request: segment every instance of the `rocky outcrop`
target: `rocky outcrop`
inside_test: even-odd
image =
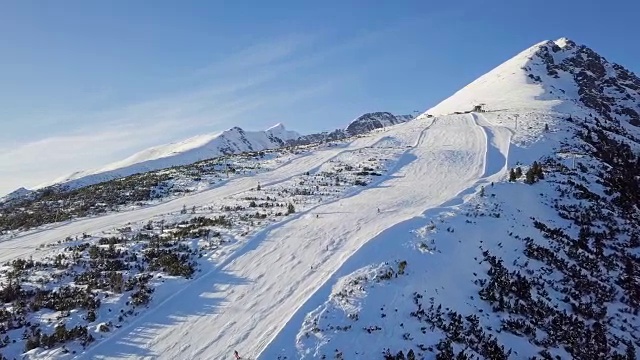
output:
[[[568,39],[564,38],[554,42],[550,41],[541,46],[536,54],[545,65],[549,76],[557,80],[563,75],[569,75],[575,81],[580,102],[594,111],[597,116],[616,123],[625,122],[635,126],[640,126],[640,78],[620,65],[611,63],[591,49],[583,45],[579,45]],[[538,75],[529,73],[529,77],[537,81],[542,81]]]
[[[340,129],[329,132],[324,132],[301,136],[297,139],[288,141],[288,145],[305,145],[325,141],[333,141],[343,139],[352,136],[356,136],[378,129],[399,124],[413,119],[412,115],[394,115],[388,112],[373,112],[364,114],[354,120],[344,129]]]

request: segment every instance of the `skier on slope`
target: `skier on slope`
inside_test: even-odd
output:
[[[236,350],[234,350],[234,356],[236,360],[240,360],[242,359],[239,355],[238,351]]]

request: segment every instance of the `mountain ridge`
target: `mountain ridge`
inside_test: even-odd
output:
[[[294,146],[329,141],[333,141],[363,134],[378,129],[403,123],[416,118],[412,115],[394,115],[388,112],[370,112],[362,115],[351,121],[345,128],[306,135],[301,136],[297,139],[288,141],[288,144]]]
[[[506,107],[512,110],[533,110],[554,111],[567,114],[574,111],[578,102],[591,112],[611,121],[625,121],[634,126],[640,125],[640,115],[637,110],[640,106],[640,79],[628,70],[618,64],[610,62],[585,45],[578,45],[570,39],[564,37],[554,41],[546,40],[538,43],[526,49],[475,80],[435,106],[429,109],[426,114],[439,115],[472,109],[476,105],[481,105],[485,111],[494,111]],[[506,76],[509,72],[516,76]]]
[[[372,113],[355,124],[370,133],[340,142],[284,151],[286,158],[254,153],[235,166],[243,176],[224,176],[229,163],[204,164],[185,171],[189,179],[215,171],[221,185],[149,206],[70,221],[24,234],[22,227],[4,245],[0,258],[14,263],[1,270],[19,291],[6,291],[11,330],[5,343],[10,355],[35,359],[63,357],[62,352],[76,351],[84,357],[224,358],[234,349],[250,359],[372,359],[401,360],[528,359],[633,360],[640,342],[640,134],[632,114],[640,112],[634,74],[566,38],[536,44],[488,72],[412,121],[390,126],[386,131],[373,131],[386,124],[387,115]],[[18,218],[37,219],[57,213],[55,207],[69,209],[97,203],[96,192],[115,193],[107,188],[74,199],[44,198],[40,208],[19,204],[12,210]],[[79,328],[37,328],[54,307],[67,304],[71,312],[58,320]],[[134,277],[163,280],[138,284],[122,292],[122,279]],[[67,288],[73,291],[44,293],[21,291],[35,289],[34,281],[42,288]],[[95,296],[108,301],[72,303],[69,298],[91,299]],[[347,129],[338,129],[335,136],[346,136]],[[272,159],[271,167],[254,171]],[[129,180],[134,189],[143,181]],[[320,142],[332,133],[319,133]]]
[[[366,113],[351,121],[345,129],[339,129],[329,132],[306,135],[302,135],[297,132],[289,130],[280,122],[262,131],[248,131],[236,126],[217,133],[197,135],[183,140],[151,147],[140,151],[122,160],[114,162],[98,168],[75,172],[38,185],[30,189],[20,188],[1,198],[0,202],[12,200],[28,196],[33,191],[53,186],[61,189],[70,190],[136,174],[172,167],[191,164],[203,160],[225,155],[279,148],[285,146],[291,146],[304,145],[322,141],[336,140],[365,133],[372,130],[405,122],[411,119],[411,115],[402,115],[396,116],[386,112]]]
[[[417,118],[435,116],[436,123],[453,115],[473,117],[478,123],[508,129],[512,135],[507,158],[508,168],[503,177],[479,182],[453,201],[418,217],[411,227],[403,223],[357,257],[368,266],[338,274],[332,289],[323,289],[325,303],[317,299],[296,318],[302,324],[292,337],[287,327],[259,358],[331,358],[335,353],[344,358],[417,359],[566,359],[595,360],[607,358],[625,360],[637,359],[636,349],[640,346],[640,286],[637,275],[640,271],[640,199],[637,194],[640,183],[640,131],[635,117],[640,110],[639,79],[635,74],[567,38],[537,43],[476,79]]]

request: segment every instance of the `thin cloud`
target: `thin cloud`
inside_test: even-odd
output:
[[[248,68],[253,68],[271,65],[285,61],[300,53],[314,44],[317,38],[310,35],[296,34],[269,41],[253,44],[234,53],[225,56],[222,60],[216,61],[194,72],[190,77],[211,76],[215,76],[235,71],[242,71]]]
[[[253,45],[228,56],[225,60],[194,72],[194,76],[200,78],[207,84],[174,94],[101,112],[76,114],[76,123],[88,124],[71,133],[63,132],[38,140],[12,144],[11,148],[4,148],[0,154],[0,196],[21,186],[32,187],[78,171],[101,167],[110,162],[119,160],[147,147],[173,141],[200,133],[215,132],[254,118],[261,122],[270,117],[274,123],[279,120],[273,110],[291,109],[297,102],[329,92],[331,88],[345,81],[354,81],[357,71],[350,71],[349,75],[337,73],[328,76],[314,76],[315,71],[307,71],[346,51],[353,51],[373,43],[376,35],[367,35],[310,51],[312,47],[318,45],[318,39],[307,36],[295,36]]]

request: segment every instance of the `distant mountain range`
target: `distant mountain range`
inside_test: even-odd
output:
[[[68,189],[74,189],[132,175],[166,168],[194,163],[202,160],[230,154],[259,151],[287,146],[300,145],[323,141],[337,140],[365,133],[376,129],[394,125],[408,121],[412,119],[411,115],[394,115],[388,112],[374,112],[364,114],[354,120],[344,129],[307,135],[302,135],[294,131],[287,130],[283,124],[279,123],[272,127],[263,131],[246,131],[239,127],[235,127],[218,133],[198,135],[178,142],[152,147],[139,152],[127,158],[96,169],[80,171],[37,186],[35,190],[55,185]],[[2,198],[1,202],[26,196],[32,191],[22,187]]]

